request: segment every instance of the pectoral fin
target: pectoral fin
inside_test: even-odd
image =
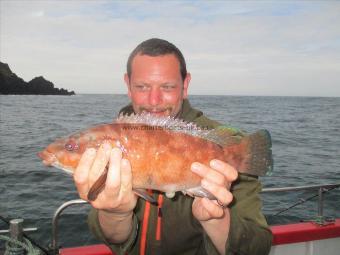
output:
[[[216,200],[216,197],[213,195],[211,193],[200,186],[192,188],[183,191],[184,194],[190,195],[188,196],[199,197],[205,197],[211,200]]]
[[[103,190],[105,188],[105,184],[107,177],[108,170],[108,166],[106,166],[102,174],[98,179],[93,185],[90,189],[89,193],[88,194],[88,200],[90,201],[94,201]],[[151,203],[151,204],[158,205],[157,200],[152,197],[146,190],[142,189],[133,189],[134,193],[140,197]]]
[[[102,191],[105,187],[105,183],[107,178],[108,169],[108,165],[107,165],[104,170],[102,174],[93,185],[90,189],[88,195],[88,200],[90,201],[94,201]]]
[[[148,190],[142,189],[133,189],[134,193],[145,200],[150,202],[152,204],[158,206],[158,204],[157,200],[150,195],[147,191]]]

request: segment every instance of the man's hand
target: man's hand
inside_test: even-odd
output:
[[[230,214],[228,206],[233,198],[230,189],[231,183],[237,179],[238,173],[233,167],[222,161],[218,160],[212,160],[209,166],[204,165],[197,162],[193,163],[191,167],[192,171],[202,177],[201,186],[215,196],[217,200],[210,200],[206,198],[202,198],[196,197],[193,202],[192,207],[192,212],[195,218],[200,221],[201,225],[212,241],[220,254],[225,254],[225,244],[228,237],[230,225]]]
[[[105,187],[102,192],[98,195],[97,199],[91,202],[92,206],[98,209],[104,210],[108,212],[125,213],[133,210],[136,204],[137,199],[132,190],[132,180],[131,169],[129,161],[125,159],[122,159],[122,152],[117,148],[112,149],[111,145],[108,143],[104,143],[97,151],[92,148],[86,150],[82,157],[74,174],[74,179],[79,195],[82,199],[87,200],[87,196],[90,189],[103,172],[107,164],[109,163],[108,172]]]
[[[193,215],[200,221],[206,221],[212,219],[218,219],[223,217],[226,208],[228,204],[232,201],[233,197],[229,190],[232,182],[236,180],[238,175],[237,171],[233,167],[222,161],[218,160],[212,160],[210,163],[210,167],[204,165],[197,162],[193,163],[191,169],[192,171],[202,177],[201,186],[215,196],[217,200],[210,200],[206,198],[202,198],[196,197],[193,203],[192,208]]]
[[[98,218],[103,231],[108,240],[119,243],[126,240],[132,229],[132,214],[137,202],[137,197],[132,190],[132,178],[131,167],[129,161],[122,158],[122,154],[119,148],[112,148],[109,143],[104,143],[97,151],[92,148],[86,150],[81,159],[74,173],[74,179],[80,198],[87,200],[88,193],[90,189],[103,172],[107,164],[109,163],[108,173],[104,188],[95,200],[90,202],[94,208],[99,209],[98,214]]]

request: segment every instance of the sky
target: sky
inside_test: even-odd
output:
[[[153,37],[165,39],[175,44],[183,53],[187,62],[187,67],[192,76],[189,94],[212,95],[290,96],[331,96],[340,97],[340,1],[171,1],[102,1],[86,0],[54,1],[50,0],[40,1],[0,0],[0,61],[8,63],[12,71],[27,82],[37,76],[43,76],[54,83],[56,87],[73,90],[77,93],[114,94],[125,94],[127,90],[123,80],[127,59],[130,53],[140,42]]]

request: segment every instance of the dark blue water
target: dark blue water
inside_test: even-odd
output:
[[[44,167],[35,154],[57,138],[99,123],[110,122],[116,115],[120,108],[128,102],[127,96],[117,95],[78,95],[71,96],[0,96],[0,215],[11,218],[20,217],[25,219],[26,226],[39,226],[39,231],[31,235],[40,243],[46,245],[50,242],[51,222],[53,213],[63,202],[78,198],[72,179],[57,169]],[[275,165],[273,174],[261,179],[265,187],[276,187],[334,183],[340,183],[340,98],[269,97],[201,96],[192,96],[190,99],[193,106],[202,110],[213,119],[250,132],[260,128],[267,128],[272,134]],[[313,218],[317,213],[316,199],[301,205],[279,216],[272,216],[277,212],[315,193],[309,191],[277,194],[263,194],[264,212],[270,224],[274,224]],[[86,221],[87,205],[65,210],[61,219],[60,228],[60,242],[62,246],[80,245],[96,242],[88,232]],[[340,190],[335,190],[326,195],[324,214],[328,216],[340,217]],[[7,228],[1,221],[0,229]]]

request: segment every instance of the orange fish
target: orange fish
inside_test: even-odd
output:
[[[200,186],[201,178],[190,170],[192,162],[198,162],[208,165],[211,159],[219,159],[231,165],[239,172],[258,176],[264,175],[272,170],[273,164],[271,149],[271,140],[268,131],[262,130],[250,135],[234,135],[227,127],[210,130],[200,128],[194,124],[170,117],[157,117],[144,113],[140,115],[120,116],[112,124],[102,124],[74,134],[64,139],[58,139],[38,154],[45,164],[59,168],[73,174],[84,151],[91,147],[98,149],[103,142],[109,142],[114,147],[120,148],[124,157],[131,162],[133,189],[139,195],[146,199],[151,200],[143,191],[148,189],[157,190],[171,194],[178,191],[195,196],[214,198],[211,194]],[[104,187],[107,174],[107,167],[102,175],[91,188],[88,195],[88,200],[94,200]]]

